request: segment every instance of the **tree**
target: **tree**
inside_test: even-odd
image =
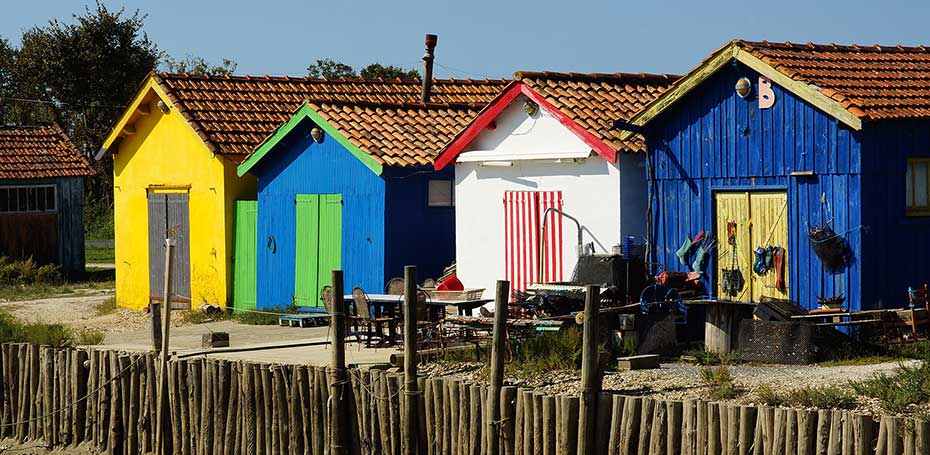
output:
[[[15,68],[16,49],[11,46],[8,40],[0,37],[0,120],[3,124],[12,123],[15,115],[12,111],[13,107],[10,98],[15,97],[14,67]]]
[[[307,70],[309,77],[334,79],[339,78],[346,78],[357,77],[355,70],[350,66],[344,63],[338,62],[331,58],[316,59],[316,62],[308,66]]]
[[[372,63],[361,70],[359,74],[363,78],[371,79],[372,78],[378,78],[393,79],[397,78],[406,80],[413,79],[418,79],[421,77],[419,72],[413,69],[409,70],[392,65],[384,66],[378,63]]]
[[[171,57],[166,57],[162,63],[162,67],[165,71],[175,73],[183,73],[197,75],[232,75],[237,68],[238,63],[230,59],[224,58],[220,64],[216,65],[209,63],[203,58],[187,54],[183,59],[177,60]]]
[[[136,10],[130,15],[123,9],[112,11],[98,1],[93,9],[86,7],[83,14],[73,16],[73,23],[63,23],[54,19],[44,26],[37,26],[24,32],[21,46],[15,53],[13,72],[13,84],[18,98],[29,99],[29,115],[21,119],[29,121],[57,120],[80,150],[91,155],[98,149],[148,73],[154,69],[161,55],[155,43],[149,40],[143,29],[145,15]],[[101,202],[110,205],[112,194],[112,160],[105,159],[95,163],[97,175],[88,182],[88,198],[90,203]]]

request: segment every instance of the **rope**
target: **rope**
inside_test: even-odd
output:
[[[122,375],[142,359],[141,355],[110,379],[81,397],[71,402],[60,408],[43,415],[32,418],[24,421],[8,423],[9,424],[0,424],[0,428],[11,427],[28,423],[41,420],[67,410],[70,410],[70,407],[89,398],[91,394],[95,393],[116,380],[120,379]]]

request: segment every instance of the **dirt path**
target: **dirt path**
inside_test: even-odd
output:
[[[94,290],[88,295],[60,297],[24,301],[6,302],[0,303],[0,308],[8,310],[15,316],[26,322],[60,323],[69,325],[76,329],[87,329],[98,330],[108,333],[114,333],[141,330],[145,328],[148,320],[148,315],[142,312],[119,308],[107,314],[99,315],[97,307],[114,296],[114,292],[110,290]]]

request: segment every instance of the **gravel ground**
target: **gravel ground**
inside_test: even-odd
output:
[[[755,393],[761,386],[766,385],[779,394],[808,386],[846,385],[851,381],[866,379],[878,374],[890,372],[899,366],[901,362],[887,362],[878,364],[845,366],[789,365],[733,365],[728,367],[738,387],[745,392],[736,401],[749,404],[754,401]],[[709,389],[703,385],[700,372],[701,366],[678,362],[662,363],[660,369],[648,370],[607,372],[603,380],[603,390],[632,395],[647,395],[675,399],[694,398],[709,399]],[[520,378],[509,376],[505,380],[508,384],[535,388],[547,393],[560,394],[576,394],[580,392],[580,375],[575,371],[555,371],[540,375],[534,375]],[[423,372],[429,375],[451,375],[478,382],[486,381],[486,370],[481,369],[482,365],[473,363],[440,363],[427,366]],[[859,410],[871,413],[879,413],[878,403],[862,397],[858,402]],[[918,362],[912,359],[905,364]]]

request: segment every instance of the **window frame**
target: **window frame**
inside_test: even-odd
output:
[[[427,180],[426,205],[430,208],[450,208],[455,207],[455,181],[451,179],[432,178]],[[433,203],[431,199],[432,187],[432,182],[447,182],[450,190],[450,198],[449,203]]]
[[[9,202],[11,192],[15,192],[17,200],[17,210],[10,210],[8,202],[6,210],[0,210],[0,216],[31,214],[38,214],[57,213],[58,209],[57,188],[56,184],[45,183],[47,184],[15,185],[0,184],[0,190],[6,190],[5,196]],[[30,189],[34,192],[36,209],[28,209],[30,198]],[[51,190],[52,198],[52,207],[47,207],[48,197],[47,190]],[[39,209],[40,199],[47,205],[44,209]],[[39,189],[43,190],[41,198],[37,192]],[[21,204],[25,204],[27,209],[22,209]]]

